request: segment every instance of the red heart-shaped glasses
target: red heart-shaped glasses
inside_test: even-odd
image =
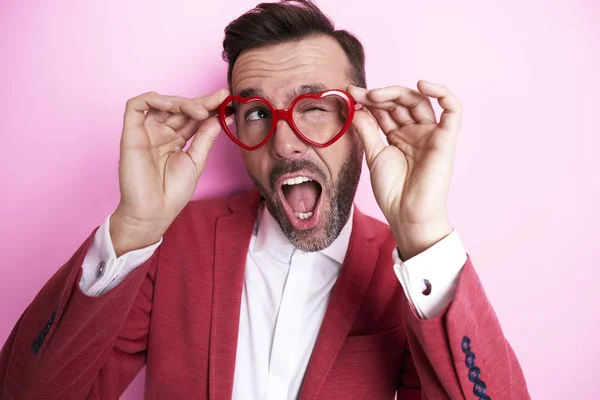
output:
[[[356,103],[348,93],[340,90],[328,90],[323,92],[305,94],[296,98],[287,109],[275,109],[267,99],[256,97],[228,96],[219,107],[218,112],[220,124],[224,131],[236,144],[247,150],[254,150],[264,145],[274,133],[278,122],[282,120],[286,121],[296,135],[309,144],[318,147],[327,147],[339,139],[348,129],[352,121],[356,107]],[[231,125],[227,124],[227,116],[233,116]]]

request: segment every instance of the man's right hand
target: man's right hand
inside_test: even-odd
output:
[[[148,246],[157,242],[192,197],[205,166],[208,154],[221,129],[216,113],[217,108],[229,93],[226,88],[206,96],[192,99],[174,96],[165,96],[154,93],[147,93],[131,99],[127,102],[120,146],[119,176],[121,197],[119,204],[110,221],[110,232],[117,257],[127,252]],[[192,137],[192,143],[186,151],[181,151]]]

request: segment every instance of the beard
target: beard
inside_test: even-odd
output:
[[[265,201],[266,208],[279,224],[284,234],[295,247],[306,252],[313,252],[320,251],[330,246],[339,235],[348,220],[360,178],[362,167],[362,152],[360,147],[355,146],[349,157],[345,162],[333,182],[327,182],[325,174],[317,165],[307,160],[291,160],[278,162],[272,170],[269,178],[271,190],[266,190],[255,177],[249,174]],[[325,196],[322,200],[322,219],[316,226],[305,230],[296,230],[288,220],[282,201],[278,195],[275,185],[280,176],[299,171],[306,171],[316,174],[322,179],[321,196]]]

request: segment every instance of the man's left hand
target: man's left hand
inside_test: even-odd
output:
[[[456,97],[444,86],[421,80],[417,83],[418,91],[399,86],[369,90],[352,86],[347,89],[357,103],[363,104],[363,109],[356,111],[352,125],[357,132],[363,145],[375,197],[394,234],[402,258],[406,260],[429,248],[453,231],[447,216],[446,205],[462,112],[462,108]],[[436,98],[444,111],[437,123],[429,97]],[[381,139],[380,128],[386,136],[389,146]]]

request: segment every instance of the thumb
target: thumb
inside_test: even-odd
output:
[[[192,142],[186,153],[191,157],[197,168],[198,173],[201,174],[204,170],[208,154],[221,130],[221,127],[217,116],[212,116],[201,123],[198,130],[195,134]]]
[[[365,151],[365,155],[368,167],[371,167],[372,163],[379,154],[379,153],[385,149],[386,145],[381,136],[379,126],[373,116],[363,109],[361,109],[356,111],[352,122],[352,126],[357,133]]]

